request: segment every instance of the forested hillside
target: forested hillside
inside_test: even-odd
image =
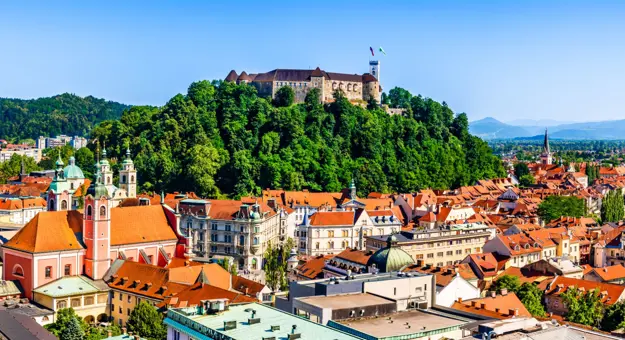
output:
[[[86,136],[97,123],[106,120],[119,118],[122,112],[130,107],[126,105],[89,96],[84,98],[67,93],[51,97],[34,99],[30,100],[0,98],[0,138],[17,141],[29,138],[34,139],[40,136],[55,136],[59,134]]]
[[[186,95],[176,95],[163,108],[133,107],[123,113],[121,119],[102,122],[93,131],[91,136],[106,144],[108,154],[118,160],[123,156],[126,145],[130,146],[143,188],[149,190],[194,191],[203,196],[214,197],[224,194],[235,196],[259,193],[262,188],[282,188],[291,190],[340,191],[354,177],[361,195],[374,191],[387,192],[406,192],[428,187],[446,188],[473,183],[477,179],[505,176],[505,172],[499,159],[493,155],[485,142],[469,134],[466,114],[455,115],[450,108],[428,98],[403,94],[410,107],[408,117],[388,115],[373,102],[368,109],[353,105],[337,92],[333,104],[320,105],[318,92],[311,91],[303,104],[292,104],[292,93],[285,89],[275,103],[257,96],[254,86],[202,81],[191,84]],[[385,101],[394,101],[391,95]]]

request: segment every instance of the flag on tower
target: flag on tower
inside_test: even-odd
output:
[[[372,47],[370,47],[370,50],[373,57],[374,55],[374,51]]]
[[[380,45],[379,50],[379,52],[384,53],[382,54],[386,55],[386,53],[382,47]]]

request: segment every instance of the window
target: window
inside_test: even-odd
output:
[[[231,248],[229,247],[225,247],[225,253],[230,253],[231,252]]]
[[[320,249],[320,243],[318,242],[316,242],[315,247],[315,249]]]
[[[106,217],[106,208],[105,206],[101,206],[100,209],[100,218],[102,218]]]
[[[232,236],[230,235],[225,235],[225,242],[230,243],[232,243]]]
[[[118,310],[119,314],[123,314],[123,310],[121,306],[117,308],[119,309]]]
[[[211,241],[214,242],[218,242],[218,235],[216,234],[211,234]]]
[[[447,250],[446,255],[449,256],[453,255],[453,251],[448,251]]]
[[[244,235],[240,235],[239,240],[239,245],[245,245],[245,237]]]
[[[394,295],[397,295],[397,289],[398,288],[394,287]]]
[[[15,265],[13,269],[13,275],[21,277],[25,276],[24,275],[23,268],[19,265]]]
[[[259,243],[258,237],[254,237],[253,242],[254,245],[258,245]]]
[[[80,307],[81,305],[81,300],[78,298],[74,298],[76,299],[71,299],[71,307]]]
[[[61,203],[61,210],[67,210],[68,206],[68,204],[66,200],[62,200]]]
[[[131,311],[130,308],[127,308],[127,315],[130,315]]]
[[[328,231],[327,234],[328,232],[328,237],[334,237],[334,231]]]
[[[122,298],[123,294],[121,293],[119,293],[119,300],[122,301]]]
[[[225,230],[228,231],[232,231],[232,226],[230,225],[225,225]]]
[[[428,255],[427,253],[427,258],[429,258],[429,259],[434,257],[434,254],[433,253],[429,253]]]
[[[344,230],[342,231],[343,237],[347,237],[349,236],[349,232],[348,230]]]
[[[461,255],[462,254],[462,250],[456,250],[456,255]]]
[[[47,266],[46,268],[45,266],[45,278],[51,278],[51,272],[52,268],[51,266]]]
[[[64,267],[64,275],[67,276],[71,275],[71,266],[70,264],[66,264]]]
[[[245,232],[245,229],[242,225],[240,228],[240,232],[242,233]]]
[[[437,257],[443,257],[444,252],[443,254],[443,252],[438,252],[437,255]]]
[[[74,183],[72,183],[74,182],[70,183],[70,189],[73,190],[74,190],[75,186],[74,188]]]
[[[67,302],[65,301],[58,301],[57,304],[57,310],[60,309],[67,308]]]
[[[129,294],[127,297],[127,302],[130,303],[131,301],[131,297]]]
[[[212,223],[211,226],[211,230],[218,230],[218,227],[216,223]]]

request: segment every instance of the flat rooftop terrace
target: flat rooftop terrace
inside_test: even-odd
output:
[[[367,293],[358,293],[356,294],[349,294],[325,296],[316,296],[301,298],[297,299],[300,301],[321,308],[339,309],[350,308],[359,308],[383,304],[393,303],[393,301]]]
[[[445,316],[416,310],[411,310],[382,316],[375,318],[368,318],[333,321],[328,324],[336,323],[377,338],[384,338],[430,332],[431,331],[454,327],[459,327],[467,323],[466,321]]]

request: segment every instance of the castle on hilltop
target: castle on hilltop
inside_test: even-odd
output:
[[[372,59],[369,63],[369,72],[361,75],[357,74],[334,73],[321,70],[318,66],[315,70],[277,69],[264,73],[248,74],[244,71],[239,74],[233,69],[226,77],[225,81],[240,83],[247,83],[257,88],[259,95],[274,98],[277,92],[282,87],[287,86],[295,90],[295,102],[303,102],[308,92],[315,87],[321,91],[321,101],[325,103],[333,101],[333,93],[337,90],[341,90],[350,101],[368,101],[373,98],[380,102],[382,90],[379,80],[380,62]]]

